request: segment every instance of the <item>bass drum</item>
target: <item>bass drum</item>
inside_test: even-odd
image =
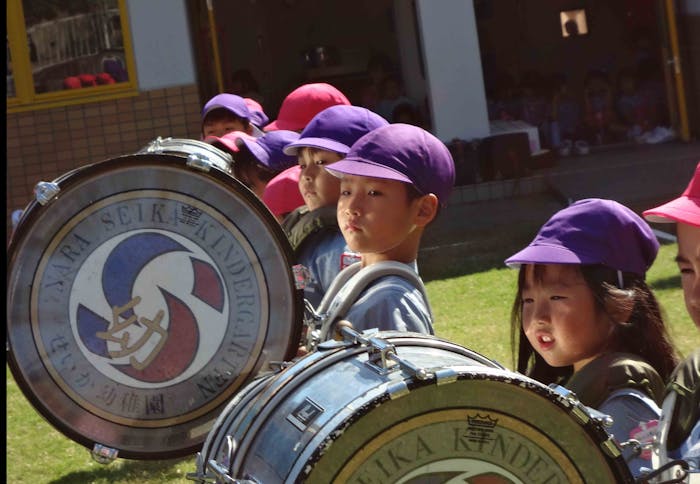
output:
[[[289,360],[296,354],[302,327],[302,291],[296,287],[292,271],[292,250],[277,221],[255,195],[231,176],[231,156],[199,140],[158,139],[137,153],[99,162],[72,171],[49,183],[40,183],[12,238],[8,249],[7,328],[10,368],[16,381],[36,409],[63,434],[94,451],[96,458],[160,459],[190,455],[199,450],[216,419],[236,392],[273,362]]]
[[[197,470],[187,477],[198,482],[255,483],[305,482],[316,483],[428,483],[634,483],[613,439],[574,397],[563,395],[463,347],[435,337],[408,333],[380,332],[373,337],[357,334],[347,337],[345,342],[331,341],[277,373],[258,377],[237,394],[215,423],[197,459]]]

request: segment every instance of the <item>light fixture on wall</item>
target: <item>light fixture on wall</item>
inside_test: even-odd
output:
[[[567,38],[580,36],[588,34],[588,26],[587,22],[586,11],[584,8],[560,11],[560,20],[562,37]]]

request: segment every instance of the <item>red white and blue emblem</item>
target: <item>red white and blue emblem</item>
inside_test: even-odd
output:
[[[135,386],[171,384],[195,375],[211,357],[226,331],[228,300],[222,278],[210,257],[200,248],[178,235],[161,231],[141,230],[127,233],[109,240],[86,260],[76,277],[70,305],[71,322],[85,355],[106,377]]]

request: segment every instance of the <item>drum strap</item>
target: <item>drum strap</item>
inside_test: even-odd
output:
[[[282,226],[296,254],[298,254],[306,240],[315,233],[326,230],[339,232],[339,228],[337,223],[336,206],[322,207],[312,211],[309,211],[308,207],[304,206],[296,209],[286,217],[282,223]]]
[[[405,279],[420,291],[426,303],[431,318],[432,320],[432,311],[429,304],[426,289],[422,280],[416,272],[405,264],[394,261],[381,261],[362,268],[361,262],[357,262],[344,269],[336,276],[321,302],[317,312],[323,315],[321,326],[321,341],[327,339],[329,330],[336,321],[344,317],[363,291],[374,281],[385,276],[394,275]],[[342,301],[329,312],[329,307],[341,289],[347,292]]]

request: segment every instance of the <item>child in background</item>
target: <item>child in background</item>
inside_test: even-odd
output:
[[[227,133],[237,131],[252,135],[253,131],[250,121],[251,117],[250,111],[243,98],[233,94],[221,93],[210,99],[205,105],[202,111],[202,140],[210,136],[221,137]]]
[[[299,131],[303,130],[315,115],[326,108],[337,105],[350,105],[351,103],[344,94],[332,85],[325,83],[308,83],[297,88],[288,94],[281,105],[277,119],[265,127],[265,131],[271,131],[281,129]]]
[[[680,273],[686,309],[700,332],[700,163],[697,164],[693,178],[681,196],[662,205],[643,212],[644,217],[651,222],[664,223],[676,223],[678,242],[678,251],[676,259]],[[667,385],[664,406],[664,412],[668,411],[669,426],[664,451],[673,459],[684,459],[689,463],[691,472],[700,473],[700,347],[696,347],[691,354],[676,368]],[[665,402],[671,402],[669,410]]]
[[[349,101],[345,95],[332,85],[325,83],[311,83],[300,86],[287,95],[281,106],[277,120],[265,126],[264,131],[273,131],[279,129],[285,129],[301,132],[316,114],[329,107],[337,105],[350,105]],[[304,201],[298,189],[300,167],[297,165],[274,178],[268,183],[263,199],[271,201],[269,205],[275,216],[280,220],[295,208],[303,205]]]
[[[434,335],[432,316],[424,288],[417,274],[417,258],[421,237],[426,227],[437,215],[440,207],[446,204],[455,180],[454,164],[447,147],[430,133],[416,126],[403,124],[392,124],[376,129],[365,135],[353,145],[345,158],[325,168],[340,179],[340,196],[337,207],[338,222],[349,248],[361,255],[361,260],[340,272],[321,303],[320,310],[326,317],[323,323],[322,337],[332,337],[335,324],[341,319],[347,319],[359,332],[370,329],[408,331]],[[401,272],[379,277],[358,289],[357,285],[367,273],[382,267],[401,267]]]
[[[296,161],[295,157],[284,155],[283,147],[299,138],[299,134],[292,131],[281,130],[268,133],[261,137],[257,138],[238,132],[229,133],[220,138],[208,137],[205,141],[231,154],[234,160],[233,168],[234,176],[261,199],[267,184],[271,179],[285,169],[289,167]]]
[[[295,252],[297,262],[306,267],[310,273],[304,292],[305,297],[314,308],[318,306],[323,296],[335,277],[348,263],[347,246],[337,223],[336,208],[340,192],[340,180],[326,171],[327,167],[343,158],[355,141],[372,130],[388,124],[382,117],[365,108],[354,106],[339,105],[330,107],[317,114],[302,132],[299,139],[284,148],[285,154],[296,156],[301,170],[298,186],[305,203],[286,217],[282,224]]]
[[[286,169],[272,179],[267,185],[263,194],[263,201],[273,214],[280,224],[294,210],[304,205],[304,200],[299,190],[300,166],[297,164]]]
[[[616,122],[612,89],[608,76],[605,72],[598,70],[592,70],[587,73],[584,85],[584,123],[588,138],[590,142],[596,145],[606,144],[615,141],[615,133],[610,129]]]
[[[574,392],[582,403],[611,416],[615,422],[610,431],[620,443],[636,438],[640,440],[647,423],[658,419],[665,380],[676,365],[677,358],[662,318],[657,300],[645,282],[645,274],[655,259],[659,246],[649,226],[633,211],[613,200],[585,199],[574,203],[553,215],[527,247],[506,260],[507,266],[520,266],[517,293],[512,312],[512,341],[517,341],[517,370],[545,384],[560,384]],[[650,467],[650,455],[635,456],[627,447],[623,453],[633,474],[638,476],[642,467]]]

